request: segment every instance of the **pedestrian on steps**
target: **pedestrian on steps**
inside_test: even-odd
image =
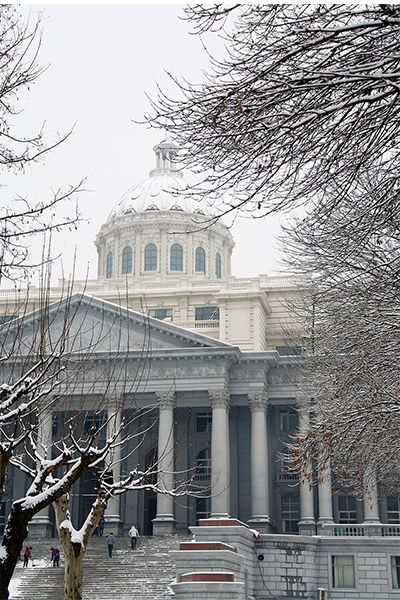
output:
[[[60,552],[59,549],[53,548],[52,546],[51,551],[51,560],[53,563],[53,567],[59,567]]]
[[[139,537],[139,532],[133,525],[129,531],[129,535],[131,539],[131,549],[134,550],[136,546],[137,540]]]
[[[25,553],[24,554],[24,558],[23,567],[28,567],[29,558],[33,558],[31,557],[31,553],[32,547],[26,547]]]
[[[107,537],[107,541],[109,556],[111,559],[112,555],[113,546],[115,542],[115,538],[112,532],[111,532],[109,536]]]

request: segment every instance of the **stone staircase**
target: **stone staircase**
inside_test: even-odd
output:
[[[163,600],[170,596],[168,585],[175,580],[175,566],[170,551],[179,549],[179,542],[191,540],[192,536],[174,536],[157,537],[148,536],[139,538],[135,552],[130,549],[130,537],[116,536],[112,559],[108,558],[108,549],[105,536],[91,539],[83,561],[83,572],[82,595],[83,600],[135,600],[139,598],[145,600]],[[17,564],[10,587],[10,600],[31,600],[36,597],[42,600],[63,600],[64,568],[63,554],[58,539],[30,539],[28,545],[32,546],[33,565],[30,563],[28,568],[22,568],[22,561]],[[50,562],[50,550],[51,546],[58,547],[61,551],[60,568],[53,568]]]

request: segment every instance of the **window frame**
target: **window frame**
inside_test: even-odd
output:
[[[338,554],[331,554],[330,559],[331,567],[330,572],[332,580],[332,590],[353,590],[357,589],[355,554],[345,554],[340,553]],[[349,566],[352,570],[352,586],[345,586],[344,584],[346,580],[345,572],[344,569]],[[339,561],[345,558],[352,558],[352,564],[339,564],[335,565],[335,559]],[[342,581],[343,585],[339,585]]]
[[[206,275],[206,254],[204,249],[200,246],[196,248],[195,253],[195,272],[202,272]]]
[[[399,590],[400,592],[400,555],[396,555],[392,556],[391,554],[390,559],[390,567],[391,579],[392,589],[395,590]],[[392,560],[395,559],[395,561]]]
[[[122,254],[122,274],[128,274],[132,273],[133,259],[133,253],[132,248],[131,246],[127,246],[123,249]]]
[[[173,243],[170,248],[170,271],[183,272],[183,249],[182,245],[178,243]]]
[[[219,321],[220,316],[219,311],[219,306],[200,306],[195,308],[195,321]],[[210,313],[208,319],[204,317],[208,315],[205,313]]]
[[[158,265],[158,251],[157,247],[154,243],[150,243],[145,246],[144,255],[144,272],[153,272],[157,271]]]
[[[111,251],[107,254],[106,263],[106,278],[109,279],[113,277],[113,252]]]
[[[219,253],[216,253],[215,258],[215,278],[217,279],[221,279],[222,271],[221,264],[222,266],[221,257]]]
[[[283,494],[280,496],[281,500],[280,504],[281,512],[281,525],[282,533],[287,534],[294,534],[298,533],[298,524],[300,520],[300,496],[293,494]],[[287,510],[284,510],[284,502],[288,502],[289,505]],[[290,524],[289,529],[287,529],[286,523]],[[284,518],[284,514],[288,514],[288,518]],[[295,502],[297,506],[292,506]],[[294,524],[294,527],[291,525]]]

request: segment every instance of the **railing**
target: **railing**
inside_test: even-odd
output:
[[[400,537],[400,525],[393,525],[376,523],[378,524],[357,524],[351,525],[329,524],[323,524],[318,527],[318,535],[330,537]]]
[[[219,320],[202,320],[200,321],[189,321],[183,322],[179,321],[173,322],[180,327],[190,329],[219,329],[220,324]]]
[[[149,279],[145,276],[138,276],[128,275],[127,279],[128,283],[128,290],[132,286],[133,291],[175,288],[191,289],[189,288],[213,288],[220,291],[241,291],[262,290],[267,286],[271,287],[278,286],[292,285],[300,281],[299,277],[282,276],[270,277],[263,275],[259,277],[242,279],[231,276],[225,279],[198,279],[193,275],[187,275],[180,278],[172,278],[169,274],[167,280],[165,275],[156,277],[160,280]],[[82,291],[87,290],[100,292],[111,292],[115,291],[116,284],[123,284],[122,290],[126,284],[126,276],[109,279],[101,276],[97,279],[87,280],[78,280],[73,283],[73,291]],[[57,286],[52,287],[51,294],[65,294],[69,286],[67,281],[60,279]],[[29,290],[29,297],[34,298],[41,293],[40,289],[35,286],[31,286]],[[0,297],[12,297],[16,295],[13,289],[7,290],[0,290]]]
[[[276,481],[298,481],[298,476],[296,473],[281,471],[283,472],[276,473]]]

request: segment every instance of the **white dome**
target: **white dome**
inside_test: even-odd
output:
[[[182,211],[209,216],[213,216],[205,201],[197,202],[184,192],[189,186],[188,182],[183,178],[182,172],[177,170],[175,159],[178,151],[178,147],[166,139],[154,147],[156,158],[156,168],[151,171],[147,179],[127,191],[116,204],[108,217],[107,221],[128,214],[153,210],[166,211]]]

